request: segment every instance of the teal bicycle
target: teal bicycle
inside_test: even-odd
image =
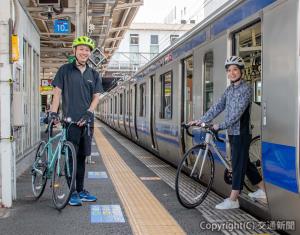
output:
[[[39,199],[43,193],[48,179],[51,179],[52,197],[53,202],[56,208],[59,210],[63,209],[67,204],[73,191],[76,176],[77,162],[75,149],[72,143],[66,140],[66,136],[69,128],[72,124],[77,124],[69,118],[65,118],[61,123],[62,128],[56,135],[52,137],[53,127],[54,124],[52,120],[45,131],[48,132],[48,141],[41,141],[37,149],[34,162],[31,169],[32,177],[32,190],[36,199]]]

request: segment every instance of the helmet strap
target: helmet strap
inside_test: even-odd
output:
[[[234,84],[240,81],[241,79],[241,78],[240,76],[237,80],[233,81],[231,81],[231,84]]]

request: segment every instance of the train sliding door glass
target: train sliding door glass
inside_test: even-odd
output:
[[[213,52],[207,52],[204,57],[204,71],[203,98],[203,113],[204,113],[212,106],[213,102]]]
[[[251,162],[252,161],[258,168],[260,172],[261,170],[261,116],[262,108],[261,110],[262,90],[262,68],[261,64],[262,56],[262,41],[261,26],[261,22],[257,22],[233,34],[234,48],[233,52],[244,59],[245,63],[244,79],[252,85],[253,89],[253,97],[251,111],[251,121],[252,135],[253,139],[256,138],[256,141],[252,141],[249,153]]]
[[[134,126],[136,138],[138,141],[137,125],[137,101],[136,103],[137,99],[137,84],[135,84],[134,87],[134,100],[133,98],[134,106],[133,104],[134,112],[133,110],[134,116]]]
[[[118,118],[118,113],[117,115],[118,110],[117,97],[117,95],[115,95],[114,98],[114,115],[113,119],[114,127],[117,128]]]
[[[126,127],[127,123],[127,120],[126,122],[127,116],[127,99],[126,90],[125,88],[123,92],[124,100],[124,107],[123,122],[125,134],[129,134],[127,132],[127,125]]]
[[[262,39],[261,30],[261,23],[259,22],[251,26],[243,29],[240,31],[234,34],[234,46],[235,54],[242,57],[245,62],[245,66],[244,79],[252,84],[253,90],[253,98],[251,118],[253,122],[253,135],[261,135],[261,107],[260,109],[261,99],[262,84],[261,69],[261,58],[262,50],[261,43]]]
[[[126,105],[125,122],[125,126],[127,134],[128,135],[131,137],[133,136],[131,136],[130,123],[130,102],[129,89],[129,87],[127,91],[126,89],[126,98],[125,103],[126,101],[125,107]]]
[[[182,104],[183,104],[182,111],[182,122],[187,123],[193,120],[193,114],[194,116],[193,109],[193,56],[192,56],[183,60],[183,71],[182,76],[183,74],[182,80],[182,84],[184,88],[183,90],[182,99],[183,99]],[[192,146],[192,138],[188,136],[184,133],[182,133],[183,139],[182,138],[183,144],[182,142],[183,149],[183,153],[188,148]]]

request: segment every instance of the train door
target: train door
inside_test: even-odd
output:
[[[129,93],[130,89],[128,85],[128,89],[126,91],[126,123],[125,125],[127,130],[127,134],[131,139],[132,137],[132,136],[130,128],[130,114],[131,116],[130,111],[130,105],[131,107],[130,101],[131,103],[130,96],[130,91]]]
[[[110,96],[110,111],[109,122],[110,126],[113,126],[113,96]]]
[[[128,135],[127,128],[127,99],[126,90],[125,88],[123,92],[124,102],[123,121],[124,131],[126,135]]]
[[[136,140],[138,140],[137,127],[137,101],[136,103],[137,97],[137,84],[135,84],[134,87],[133,103],[133,107],[134,123],[134,129],[135,135]]]
[[[129,92],[130,90],[129,95],[129,127],[132,139],[133,137],[134,139],[134,133],[132,129],[133,127],[134,129],[133,118],[133,114],[132,109],[134,105],[133,100],[134,96],[133,98],[133,88],[130,84]]]
[[[123,96],[121,90],[120,92],[117,96],[117,104],[118,108],[117,113],[117,118],[118,128],[120,131],[121,127],[121,122],[122,110],[123,106],[121,105],[122,103]]]
[[[262,43],[261,22],[259,21],[238,31],[233,34],[233,54],[240,56],[244,59],[245,63],[244,79],[252,85],[253,91],[253,96],[251,110],[252,143],[251,142],[249,153],[250,159],[257,167],[261,173],[261,137],[262,133],[261,129],[262,127],[261,123],[262,111],[261,105],[262,95],[262,67],[261,63],[262,59]]]
[[[188,122],[193,120],[194,117],[193,104],[193,56],[190,56],[182,61],[182,88],[183,86],[181,98],[182,99],[181,104],[181,123],[188,123]],[[182,149],[183,154],[188,148],[192,146],[192,138],[188,136],[183,131],[181,135]]]
[[[150,125],[151,143],[152,143],[151,147],[156,150],[157,150],[157,147],[155,133],[156,133],[155,130],[156,127],[155,122],[155,113],[156,115],[155,108],[155,75],[151,75],[153,76],[150,76]]]
[[[118,126],[118,106],[117,99],[118,95],[116,94],[114,98],[114,127],[117,128]]]

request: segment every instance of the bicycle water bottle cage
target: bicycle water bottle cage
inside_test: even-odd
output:
[[[226,168],[224,172],[224,180],[228,185],[232,185],[232,171],[230,171]]]

